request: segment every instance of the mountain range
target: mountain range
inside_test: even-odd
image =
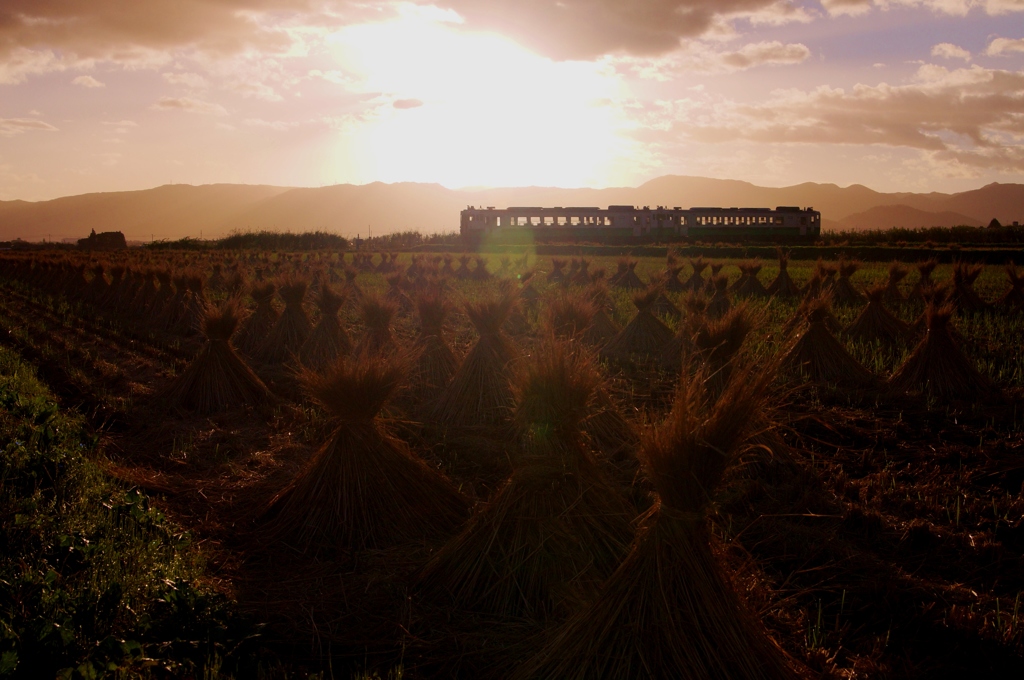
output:
[[[418,230],[426,233],[458,230],[460,210],[468,206],[606,206],[610,205],[760,207],[795,205],[821,210],[824,230],[851,230],[987,224],[994,218],[1005,224],[1024,220],[1024,184],[990,184],[979,189],[957,193],[881,193],[860,185],[842,187],[832,184],[807,183],[781,188],[760,187],[746,182],[686,176],[662,176],[636,187],[577,189],[538,187],[454,190],[430,183],[379,183],[302,188],[256,185],[218,184],[198,186],[175,184],[145,190],[86,194],[36,202],[0,200],[0,239],[55,240],[88,236],[90,231],[122,231],[129,240],[217,238],[238,230],[329,231],[351,236]]]

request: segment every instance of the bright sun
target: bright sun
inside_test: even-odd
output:
[[[542,184],[561,186],[601,185],[622,174],[621,164],[632,154],[632,144],[622,135],[625,125],[617,103],[623,95],[621,80],[599,64],[576,62],[550,62],[495,34],[469,34],[454,29],[452,15],[409,10],[396,20],[347,28],[332,37],[334,57],[347,74],[358,80],[364,92],[377,94],[379,105],[372,114],[356,122],[339,142],[340,163],[346,166],[342,174],[391,181],[436,181],[451,187]],[[372,159],[366,167],[349,168],[350,159]]]

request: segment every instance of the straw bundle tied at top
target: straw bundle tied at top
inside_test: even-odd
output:
[[[345,296],[337,292],[325,281],[320,284],[316,301],[320,314],[319,321],[300,350],[299,355],[300,361],[305,367],[317,371],[323,371],[335,363],[339,357],[348,353],[351,349],[351,343],[346,332],[339,319],[338,315],[345,302]]]
[[[392,324],[397,312],[397,305],[388,298],[375,294],[365,294],[359,305],[364,331],[353,350],[353,356],[364,356],[393,351],[395,346]]]
[[[711,277],[710,281],[713,286],[712,296],[706,307],[706,313],[711,318],[720,318],[727,314],[731,307],[731,303],[727,294],[728,282],[727,276],[723,275],[716,275]]]
[[[596,308],[586,294],[577,290],[557,292],[549,301],[545,311],[544,319],[548,332],[561,339],[571,339],[581,336],[590,326],[596,313]]]
[[[272,500],[263,518],[269,536],[310,552],[387,547],[407,543],[417,543],[444,537],[456,528],[466,516],[468,503],[450,481],[413,454],[407,445],[387,434],[377,416],[408,371],[403,361],[371,355],[355,361],[340,360],[324,377],[307,371],[302,375],[308,394],[330,414],[337,426],[333,433],[294,480]]]
[[[838,305],[849,307],[858,306],[865,302],[865,298],[853,285],[850,279],[860,268],[860,262],[841,258],[838,265],[839,277],[833,287],[832,300]]]
[[[264,384],[236,353],[229,341],[239,323],[239,312],[235,303],[229,301],[216,310],[206,311],[203,322],[203,329],[208,341],[182,374],[175,378],[161,396],[172,406],[187,411],[206,415],[244,406],[258,406],[267,403],[270,396]]]
[[[586,357],[560,342],[544,347],[532,361],[524,362],[516,385],[517,405],[515,421],[520,450],[513,473],[495,495],[471,519],[464,529],[425,566],[418,578],[419,592],[433,600],[504,620],[563,616],[594,595],[622,558],[631,535],[629,506],[615,491],[584,447],[579,428],[600,378]]]
[[[919,392],[943,402],[951,400],[992,400],[999,398],[999,390],[988,378],[979,372],[969,358],[965,356],[951,334],[950,322],[953,310],[950,304],[939,307],[933,301],[926,310],[927,334],[911,354],[890,378],[889,388],[896,393]]]
[[[582,337],[583,341],[593,346],[601,347],[620,332],[620,328],[608,314],[608,289],[602,284],[594,284],[587,292],[593,303],[595,312],[590,324]]]
[[[979,264],[971,265],[966,263],[956,262],[953,268],[953,285],[949,301],[954,306],[955,310],[965,314],[971,314],[983,311],[989,306],[978,294],[973,287],[977,279],[983,270],[983,265]]]
[[[689,261],[692,268],[692,272],[690,277],[684,284],[686,288],[696,291],[701,290],[705,287],[705,281],[701,273],[708,267],[708,263],[701,257]]]
[[[463,360],[448,386],[442,393],[432,412],[434,422],[443,427],[451,426],[465,428],[490,427],[508,421],[514,402],[511,389],[512,363],[516,355],[514,347],[502,330],[502,326],[517,304],[517,297],[511,292],[499,297],[466,305],[466,312],[480,337]]]
[[[415,351],[417,356],[415,367],[411,381],[413,392],[421,406],[430,404],[449,383],[457,368],[458,361],[445,339],[443,333],[444,322],[450,311],[450,303],[438,292],[424,292],[417,297],[416,304],[420,321],[420,333],[417,339]]]
[[[895,261],[888,266],[888,279],[884,299],[888,304],[900,304],[904,302],[905,298],[899,288],[899,283],[906,277],[908,272],[905,266]]]
[[[779,272],[775,279],[766,289],[769,294],[782,298],[793,298],[798,297],[800,293],[798,288],[793,281],[788,272],[788,264],[790,257],[790,253],[779,248],[776,249],[779,265]]]
[[[641,450],[642,465],[659,498],[643,519],[627,557],[603,587],[596,600],[573,615],[534,657],[514,672],[512,678],[572,680],[647,677],[684,678],[777,679],[802,677],[806,672],[771,640],[759,622],[744,606],[715,559],[705,511],[728,466],[737,458],[775,371],[759,369],[757,377],[749,371],[737,371],[719,400],[708,400],[700,379],[683,383],[669,419],[646,438]]]
[[[998,299],[997,305],[1011,311],[1019,311],[1024,310],[1024,277],[1018,271],[1015,265],[1008,263],[1005,268],[1006,273],[1011,287]]]
[[[922,301],[924,300],[922,293],[924,289],[929,288],[934,285],[931,277],[938,264],[938,260],[934,258],[917,263],[916,267],[919,274],[918,279],[915,283],[907,299]]]
[[[853,339],[868,342],[878,341],[891,345],[900,345],[910,337],[910,327],[904,322],[894,315],[885,307],[884,302],[886,288],[883,284],[868,289],[867,296],[868,303],[855,320],[846,330],[847,335]]]
[[[240,350],[249,356],[253,355],[276,322],[279,316],[278,312],[273,306],[273,300],[276,293],[276,285],[272,282],[256,283],[250,290],[250,294],[256,305],[254,311],[243,321],[238,336],[237,345]]]
[[[254,355],[257,360],[267,364],[281,364],[289,360],[298,353],[312,331],[312,326],[303,306],[308,284],[303,278],[286,278],[279,285],[279,293],[285,304],[284,309],[273,326],[258,347]]]
[[[186,291],[182,303],[182,310],[173,328],[174,332],[184,335],[194,335],[200,331],[207,308],[203,278],[193,271],[186,278]]]
[[[602,356],[621,361],[630,361],[635,358],[644,361],[660,357],[666,345],[672,341],[673,333],[669,328],[652,314],[651,309],[654,302],[661,293],[661,288],[651,287],[645,291],[634,295],[632,299],[638,311],[631,321],[601,349]]]
[[[877,386],[878,380],[872,373],[855,359],[827,328],[826,319],[829,312],[827,300],[819,299],[808,304],[805,314],[807,326],[783,358],[783,365],[815,383],[828,383],[856,389],[869,389]]]
[[[692,338],[692,348],[701,359],[707,388],[717,397],[729,382],[735,361],[755,323],[745,303],[744,304],[731,310],[722,319],[705,319],[697,326]]]

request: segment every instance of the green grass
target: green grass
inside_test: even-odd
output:
[[[29,365],[8,349],[0,348],[0,577],[0,676],[25,677],[221,677],[255,671],[254,629],[232,612],[229,601],[203,584],[204,565],[189,536],[155,510],[143,493],[114,483],[95,463],[97,441],[79,416],[63,412]]]

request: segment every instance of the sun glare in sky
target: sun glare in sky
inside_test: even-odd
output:
[[[627,125],[616,103],[627,93],[618,75],[600,63],[574,61],[558,62],[532,53],[499,34],[462,32],[452,23],[415,13],[396,20],[347,28],[332,35],[328,41],[339,68],[355,78],[355,86],[368,93],[378,93],[382,104],[354,124],[339,141],[339,173],[348,174],[344,159],[361,158],[369,161],[355,169],[360,180],[439,182],[448,186],[603,185],[616,179],[617,169],[630,158],[631,146],[620,134]]]

